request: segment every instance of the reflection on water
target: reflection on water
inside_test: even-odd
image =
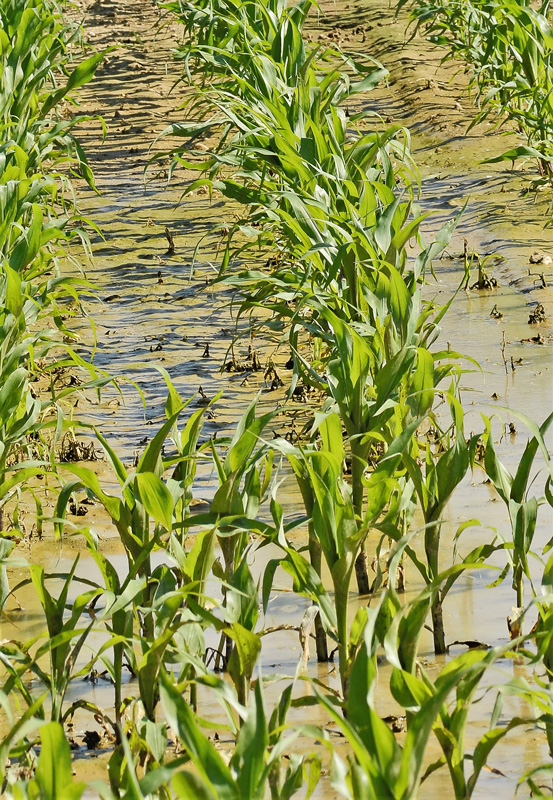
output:
[[[207,233],[232,216],[232,209],[197,193],[175,208],[183,185],[167,188],[164,178],[143,181],[149,143],[170,119],[178,118],[166,96],[173,81],[157,51],[172,46],[170,36],[149,59],[149,87],[143,88],[142,104],[106,92],[104,111],[112,136],[102,150],[95,131],[84,136],[103,197],[83,199],[83,210],[101,226],[106,241],[94,240],[95,262],[87,271],[99,301],[87,303],[96,323],[98,340],[94,363],[116,375],[130,375],[144,393],[145,406],[136,389],[123,386],[124,403],[115,390],[105,390],[101,407],[85,406],[88,418],[99,425],[128,463],[146,434],[151,435],[163,416],[166,388],[154,366],[166,368],[184,399],[196,393],[200,384],[210,398],[224,388],[224,398],[215,407],[216,416],[206,422],[205,437],[231,430],[257,389],[265,391],[261,403],[274,406],[275,396],[264,383],[262,374],[219,374],[234,335],[234,321],[229,309],[231,293],[220,286],[214,294],[204,289],[220,260],[220,238],[208,238],[196,259],[196,247]],[[476,252],[500,254],[505,260],[489,267],[501,285],[493,292],[459,292],[442,325],[440,343],[475,359],[481,369],[468,359],[459,361],[469,372],[463,377],[467,435],[483,429],[481,414],[492,415],[500,405],[516,409],[541,422],[551,410],[553,306],[551,288],[541,289],[528,272],[530,252],[551,247],[543,228],[544,201],[534,204],[519,195],[520,177],[512,179],[501,168],[475,165],[489,147],[505,149],[505,141],[492,141],[480,130],[464,140],[454,109],[444,103],[451,90],[445,80],[433,97],[414,90],[430,68],[420,56],[420,41],[400,49],[387,47],[401,36],[401,26],[392,21],[387,3],[377,2],[356,11],[379,21],[371,43],[375,54],[388,50],[394,96],[386,87],[370,97],[377,111],[408,123],[415,133],[413,146],[423,177],[423,209],[437,212],[427,224],[427,237],[460,208],[467,193],[472,197],[449,248],[452,255],[462,253],[464,236]],[[509,578],[492,590],[488,588],[506,562],[499,553],[485,566],[461,576],[445,601],[445,626],[449,641],[478,640],[492,646],[508,640],[506,618],[515,602]],[[484,541],[511,536],[506,510],[478,469],[455,493],[442,528],[442,566]],[[549,759],[543,733],[527,725],[515,730],[494,750],[490,770],[482,774],[474,798],[511,798],[520,773]],[[283,689],[282,676],[293,677],[300,655],[297,632],[283,629],[264,637],[260,668],[264,677],[279,676],[281,680],[268,682],[265,693],[268,705],[276,703]],[[517,678],[532,680],[531,671],[513,659],[503,659],[488,673],[471,710],[468,750],[487,729],[496,696],[491,686]],[[17,592],[21,611],[12,602],[1,624],[0,638],[26,640],[43,632],[45,621],[28,584]],[[278,571],[263,627],[298,626],[310,601],[292,594],[289,576]],[[500,411],[504,423],[514,422],[517,434],[505,434],[497,417],[493,428],[499,454],[509,469],[515,469],[529,435],[522,422],[512,413]],[[425,294],[444,304],[455,293],[464,275],[460,258],[437,262]],[[102,677],[95,683],[76,680],[69,689],[67,703],[84,697],[109,710],[113,689]],[[50,572],[69,569],[77,542],[62,550],[46,543],[31,549],[30,560],[40,560]],[[289,720],[293,726],[308,721],[328,729],[338,753],[345,758],[348,748],[320,707],[292,710]],[[116,53],[108,77],[122,91],[135,85],[137,64]],[[121,575],[126,571],[126,559],[117,550],[105,520],[91,512],[91,525],[109,537],[101,543]],[[443,770],[430,776],[420,794],[426,800],[451,798],[451,785]],[[388,689],[390,669],[384,661],[379,671],[378,710],[384,717],[399,710]],[[540,553],[553,532],[551,508],[541,508],[533,548]],[[83,759],[80,752],[77,771],[84,778],[104,777],[106,756]],[[529,310],[539,301],[545,305],[548,321],[538,328],[544,344],[523,341],[536,335],[537,327],[528,325]],[[339,682],[334,665],[317,665],[312,656],[308,673],[337,689]],[[421,656],[430,676],[436,675],[444,662],[433,657],[429,632],[423,633]],[[208,694],[200,694],[200,714],[222,724],[225,715]],[[268,560],[279,554],[273,547],[252,552],[254,577],[260,577]],[[506,697],[501,720],[532,713],[518,698]],[[210,467],[200,465],[197,494],[210,497],[215,479]],[[279,500],[289,510],[297,510],[299,497],[291,479],[282,485]],[[83,554],[77,574],[101,581],[95,563]],[[276,342],[260,338],[255,344],[264,363],[274,356]],[[408,570],[408,598],[422,588],[414,568]],[[164,231],[166,224],[176,238],[177,252],[168,256]],[[325,778],[314,796],[329,799],[337,796]],[[83,322],[82,354],[92,353],[92,339]],[[481,523],[467,529],[455,545],[457,527],[471,518]],[[77,733],[95,724],[81,713],[75,723]],[[297,681],[296,697],[312,692],[307,682]],[[105,638],[99,633],[90,637],[89,648],[99,648]],[[428,751],[429,764],[440,755],[434,741]],[[22,569],[10,576],[11,586],[27,576]],[[405,59],[414,65],[407,92]],[[219,587],[212,581],[206,591],[217,601]],[[439,105],[443,132],[431,120]],[[314,742],[302,737],[296,747],[309,750]],[[540,560],[531,561],[532,574],[539,580]],[[326,9],[330,15],[344,13],[339,4]],[[363,601],[352,596],[351,616]],[[127,676],[129,695],[137,691],[134,680]],[[503,316],[500,320],[489,316],[494,304]],[[551,267],[543,267],[548,285],[553,279]],[[251,340],[235,346],[239,357]],[[154,566],[167,556],[155,553]],[[415,534],[413,544],[420,547],[421,534]],[[450,657],[464,650],[456,644]]]

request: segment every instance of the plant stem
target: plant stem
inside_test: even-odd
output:
[[[315,631],[317,658],[319,663],[329,662],[328,647],[326,633],[323,626],[320,613],[315,618]],[[319,577],[321,576],[322,552],[320,544],[314,536],[310,534],[309,539],[309,552],[311,565]]]
[[[351,447],[352,463],[351,467],[352,481],[352,498],[355,514],[359,524],[361,524],[363,512],[364,491],[363,478],[366,462],[361,453],[355,441],[351,441]],[[365,543],[363,543],[355,562],[355,570],[359,595],[366,595],[370,594],[370,583],[368,571],[368,560],[365,547]]]
[[[442,655],[447,652],[444,629],[443,620],[442,600],[440,592],[438,590],[435,598],[432,602],[431,612],[432,616],[433,635],[434,645],[434,651],[436,655]]]
[[[425,552],[429,570],[429,577],[431,581],[435,580],[439,573],[439,551],[440,531],[441,527],[439,522],[431,522],[427,528],[425,534]],[[434,648],[435,654],[445,654],[446,650],[444,627],[443,622],[442,597],[439,589],[437,589],[431,605],[431,610],[433,630]]]
[[[366,595],[370,594],[370,583],[368,573],[368,558],[364,542],[355,561],[355,570],[359,595]]]
[[[337,627],[339,666],[340,677],[344,702],[346,701],[349,681],[348,637],[347,615],[348,603],[348,592],[344,592],[340,587],[335,587],[335,596]]]
[[[121,734],[123,721],[121,713],[122,701],[122,675],[123,653],[123,643],[114,644],[114,698],[116,727],[114,731],[117,745],[121,744]]]

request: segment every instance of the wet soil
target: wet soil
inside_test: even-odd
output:
[[[94,290],[86,304],[98,331],[94,364],[116,376],[128,376],[142,389],[144,404],[135,387],[122,383],[123,397],[108,388],[99,407],[86,398],[80,400],[83,416],[98,425],[129,464],[161,421],[167,391],[155,366],[165,367],[184,398],[194,395],[200,386],[209,398],[224,390],[205,428],[206,436],[228,432],[259,389],[267,405],[283,399],[283,389],[273,392],[263,372],[220,373],[236,332],[229,289],[205,290],[217,267],[222,239],[218,230],[234,217],[232,206],[198,193],[178,201],[194,176],[181,170],[168,185],[166,163],[149,164],[152,154],[169,146],[169,140],[154,142],[171,121],[180,120],[186,90],[174,82],[179,73],[170,55],[180,33],[176,25],[162,25],[155,5],[140,0],[76,4],[84,16],[86,35],[94,49],[115,45],[93,83],[82,92],[82,110],[103,116],[108,131],[102,143],[100,124],[90,123],[81,133],[101,195],[80,189],[81,209],[101,227],[104,239],[93,236],[94,261],[85,267]],[[531,164],[511,170],[479,162],[512,146],[513,134],[502,136],[486,124],[465,135],[472,113],[466,93],[467,79],[457,65],[439,66],[443,52],[418,37],[406,43],[404,15],[397,22],[387,2],[360,0],[343,4],[323,3],[321,16],[312,20],[311,39],[333,42],[380,59],[390,71],[389,83],[366,97],[366,105],[388,121],[410,126],[414,156],[422,174],[422,210],[435,212],[427,226],[428,238],[470,198],[449,250],[452,257],[438,262],[427,292],[446,302],[457,289],[463,276],[462,254],[466,237],[471,251],[490,256],[485,268],[499,281],[496,290],[459,292],[443,326],[442,339],[481,364],[465,377],[468,429],[481,430],[481,413],[492,414],[500,405],[521,410],[540,421],[550,412],[552,391],[553,271],[551,264],[529,264],[534,250],[553,254],[550,232],[543,227],[552,194],[528,192],[534,172]],[[506,617],[514,603],[508,583],[492,592],[485,587],[498,575],[489,568],[461,578],[446,605],[446,625],[457,640],[475,639],[493,645],[507,639]],[[444,563],[451,562],[454,532],[463,521],[477,517],[482,524],[465,534],[459,549],[464,553],[496,529],[507,536],[506,513],[478,472],[453,499],[444,528]],[[493,766],[502,772],[483,775],[476,797],[512,797],[519,774],[548,758],[542,734],[530,728],[512,736],[494,753]],[[263,650],[264,673],[294,674],[300,652],[296,632],[280,632],[266,638]],[[78,538],[64,540],[63,549],[49,541],[27,544],[26,558],[44,563],[49,571],[67,567],[82,547]],[[3,624],[2,638],[24,638],[40,631],[41,619],[28,592],[18,596],[23,608]],[[299,624],[307,603],[287,591],[276,591],[265,624]],[[513,422],[519,433],[505,435],[496,422],[498,446],[507,465],[515,465],[528,437],[521,422],[504,410],[504,423]],[[85,518],[102,537],[102,546],[124,570],[115,533],[94,507]],[[275,342],[245,337],[236,346],[236,360],[246,360],[249,345],[254,345],[264,366],[277,355]],[[486,728],[493,700],[491,695],[477,705],[469,737],[473,742]],[[516,675],[531,677],[523,666],[505,660],[489,680],[502,681]],[[449,783],[435,774],[422,792],[427,799],[447,796]],[[101,775],[105,764],[87,755],[78,768],[83,777]],[[100,682],[86,689],[98,704],[110,706],[111,689]],[[539,551],[551,535],[551,516],[543,515],[535,546]],[[198,496],[209,496],[213,481],[209,471],[199,477]],[[83,323],[79,348],[90,356],[93,345],[88,327]],[[310,662],[309,673],[334,682],[333,671]],[[532,326],[527,320],[540,302],[544,308],[546,321]],[[382,715],[398,712],[385,689],[380,700]],[[426,638],[422,647],[430,670],[439,668]],[[528,713],[514,701],[505,714]],[[168,253],[167,227],[175,241],[175,253]],[[335,797],[327,782],[316,796]],[[101,464],[95,466],[109,486],[109,470]],[[83,557],[80,569],[92,576],[92,564]],[[290,505],[295,500],[291,484],[283,489]],[[77,697],[85,691],[81,682],[71,690]],[[205,699],[205,715],[216,713]],[[278,697],[278,683],[267,695]],[[327,723],[320,711],[314,722]],[[387,685],[385,667],[380,686]],[[255,570],[263,571],[258,555]],[[282,575],[279,586],[289,590]]]
[[[166,24],[154,4],[145,2],[105,2],[81,3],[87,38],[94,48],[112,47],[92,84],[81,92],[82,111],[103,117],[108,131],[102,142],[100,123],[90,125],[79,133],[93,168],[100,195],[96,197],[84,189],[80,199],[83,212],[100,227],[105,241],[94,235],[94,261],[86,267],[95,295],[86,305],[96,327],[94,365],[117,377],[130,376],[142,393],[121,383],[123,398],[108,389],[98,410],[85,406],[91,420],[97,423],[124,457],[131,460],[163,416],[167,388],[155,366],[166,369],[184,400],[196,396],[191,408],[223,391],[223,397],[208,415],[204,433],[210,437],[233,426],[257,391],[263,391],[272,406],[284,395],[273,387],[273,375],[265,373],[275,356],[276,344],[248,336],[248,321],[238,324],[231,310],[232,293],[222,285],[214,291],[205,287],[217,274],[225,233],[224,227],[233,217],[233,209],[216,197],[211,200],[199,190],[178,202],[196,174],[186,172],[168,185],[168,161],[151,162],[153,157],[176,143],[169,138],[155,141],[170,123],[183,118],[178,109],[187,91],[175,83],[180,70],[172,61],[172,51],[179,37],[178,26]],[[90,333],[83,324],[81,352],[90,357],[93,345]],[[240,367],[238,371],[220,372],[233,357]],[[174,253],[169,245],[167,232],[174,243]],[[258,364],[251,364],[254,350]]]
[[[102,115],[108,126],[104,144],[93,124],[82,134],[102,196],[82,196],[83,211],[100,225],[106,242],[96,242],[94,263],[86,269],[100,302],[88,306],[97,328],[96,365],[116,375],[131,375],[145,394],[145,407],[135,389],[124,391],[124,409],[117,395],[109,396],[96,420],[128,457],[138,449],[148,427],[162,418],[166,387],[154,366],[166,367],[183,397],[194,395],[200,385],[210,398],[223,389],[224,394],[205,430],[210,434],[229,428],[257,389],[267,392],[270,405],[281,398],[264,378],[264,369],[275,355],[275,343],[254,339],[262,371],[220,375],[236,331],[229,309],[232,294],[222,287],[206,292],[205,285],[217,268],[222,240],[219,229],[233,219],[234,209],[220,199],[197,194],[178,200],[195,175],[181,169],[167,186],[167,165],[149,164],[152,154],[172,144],[167,138],[152,144],[169,122],[183,119],[178,107],[187,93],[182,84],[174,86],[179,67],[171,62],[171,51],[178,38],[178,27],[160,24],[158,10],[148,3],[83,2],[87,35],[95,47],[119,45],[107,58],[95,81],[82,92],[83,110]],[[550,234],[544,228],[551,193],[524,193],[535,173],[533,163],[509,172],[501,165],[481,165],[481,159],[501,152],[514,142],[513,135],[500,135],[487,123],[465,135],[471,116],[471,101],[466,95],[467,80],[458,64],[439,67],[443,51],[418,38],[405,42],[405,15],[396,21],[386,1],[322,5],[323,15],[313,21],[312,39],[333,42],[380,59],[390,71],[389,84],[367,95],[366,105],[391,123],[409,126],[415,158],[422,175],[422,210],[434,212],[426,227],[428,237],[468,201],[467,209],[452,240],[450,254],[461,254],[465,243],[484,258],[486,270],[498,280],[499,288],[493,292],[471,291],[458,296],[452,313],[445,319],[444,336],[454,350],[465,351],[483,365],[485,382],[471,379],[471,388],[535,413],[536,420],[545,415],[551,384],[550,359],[553,331],[553,264],[530,264],[532,253],[553,251]],[[428,291],[444,301],[459,287],[461,259],[436,264],[437,283],[430,282]],[[505,395],[502,343],[504,330],[507,344],[504,355],[518,364],[515,372],[508,370],[508,400]],[[251,340],[246,335],[233,353],[244,364]],[[527,322],[540,303],[544,306],[545,322],[532,326]],[[166,227],[175,239],[175,254],[168,253]],[[532,409],[516,389],[526,390],[530,382]],[[476,282],[477,272],[473,266],[470,284]]]

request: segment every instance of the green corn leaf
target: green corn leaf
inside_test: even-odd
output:
[[[169,531],[172,529],[173,517],[173,499],[171,494],[167,487],[159,477],[152,472],[136,472],[135,479],[138,488],[140,496],[148,514],[158,523],[162,525]]]
[[[177,797],[183,800],[218,800],[219,796],[216,790],[207,785],[205,781],[202,781],[200,777],[191,772],[185,772],[183,771],[176,774],[171,781],[171,786],[175,792]]]
[[[544,153],[532,147],[522,145],[510,149],[499,155],[485,159],[478,163],[496,163],[504,161],[514,161],[520,158],[534,158],[545,161],[551,161],[551,157],[544,155]]]
[[[216,797],[222,800],[239,800],[240,797],[237,786],[230,770],[221,756],[200,729],[192,711],[180,693],[173,684],[163,668],[160,675],[160,694],[165,716],[169,725],[189,754],[206,788],[214,794],[204,794],[205,797]],[[180,780],[175,777],[172,783],[179,792],[184,785],[184,792],[188,790],[187,785],[181,784]],[[189,797],[185,792],[182,797]]]
[[[80,800],[86,787],[85,783],[73,783],[72,777],[71,752],[61,724],[54,721],[41,726],[40,732],[41,748],[34,781],[40,793],[41,800]]]
[[[81,62],[71,73],[65,86],[49,95],[41,109],[41,115],[44,119],[49,112],[53,108],[71,91],[89,82],[92,78],[98,66],[102,61],[107,53],[113,50],[114,46],[93,55]]]

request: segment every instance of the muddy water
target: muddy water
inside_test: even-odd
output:
[[[547,760],[547,750],[541,733],[529,725],[510,735],[495,751],[490,765],[501,772],[484,772],[474,797],[511,797],[516,780],[525,769]],[[497,590],[490,595],[489,589],[485,602],[486,615],[480,611],[479,627],[473,623],[478,614],[480,591],[465,587],[451,596],[457,601],[457,616],[448,615],[447,623],[451,641],[455,637],[461,640],[474,637],[476,630],[491,645],[507,638],[496,635],[504,618]],[[265,637],[263,643],[262,668],[266,682],[265,697],[269,707],[276,703],[283,689],[293,677],[301,654],[296,632],[283,630]],[[467,737],[468,750],[486,730],[495,699],[495,693],[486,689],[516,677],[531,680],[531,671],[515,662],[503,658],[489,673],[479,689],[480,701],[473,707]],[[292,594],[286,576],[278,574],[270,601],[268,613],[263,622],[265,627],[299,624],[309,602]],[[289,720],[292,725],[308,722],[324,727],[341,757],[346,758],[348,748],[333,723],[321,708],[291,711]],[[67,703],[84,697],[109,711],[112,701],[112,688],[101,676],[95,684],[76,681],[67,694]],[[110,749],[89,754],[83,747],[76,755],[75,767],[80,778],[103,778]],[[223,749],[232,742],[223,727],[227,720],[219,705],[208,695],[200,694],[200,714],[220,725],[219,735]],[[384,716],[401,712],[388,690],[389,668],[383,663],[380,669],[377,710]],[[428,780],[420,796],[432,800],[449,795],[450,787],[446,774],[437,773]],[[337,690],[339,682],[334,665],[317,665],[312,659],[309,664],[308,675],[320,679]],[[430,676],[436,675],[445,661],[432,656],[429,635],[422,645],[423,664]],[[515,716],[530,716],[531,710],[521,701],[507,697],[501,719],[505,721]],[[98,728],[89,716],[77,713],[72,733],[78,744],[86,730]],[[278,554],[267,547],[255,556],[254,569],[261,572],[267,560]],[[326,800],[338,796],[324,779],[314,796]],[[310,738],[302,737],[294,744],[294,750],[310,752],[314,746]],[[308,696],[310,691],[308,684],[297,682],[294,697]],[[51,565],[53,570],[67,570],[71,564],[70,559],[62,558]],[[99,578],[90,562],[82,565],[88,579]],[[111,559],[122,574],[125,570],[125,559],[114,555]],[[430,745],[428,753],[429,763],[440,755],[436,745]],[[128,695],[137,693],[136,683],[129,679],[126,688]],[[90,639],[90,648],[99,647],[103,638],[99,635]],[[219,593],[215,584],[209,584],[208,591],[216,599]],[[465,649],[461,646],[452,646],[451,654],[456,655]],[[351,604],[351,616],[357,611],[358,601],[354,599]],[[326,752],[321,752],[328,766]],[[414,594],[413,583],[409,595]]]
[[[215,293],[206,289],[206,282],[214,278],[219,265],[224,234],[216,230],[233,218],[233,210],[220,199],[196,192],[179,205],[182,193],[195,175],[186,173],[168,187],[166,161],[149,164],[152,156],[175,142],[168,139],[153,143],[170,122],[183,118],[177,109],[187,94],[173,84],[178,73],[171,61],[171,49],[178,38],[178,28],[163,26],[153,5],[146,3],[83,3],[87,35],[94,47],[118,45],[108,56],[93,85],[83,90],[83,110],[102,115],[108,128],[106,142],[100,143],[101,126],[93,123],[81,134],[102,195],[96,198],[83,190],[81,198],[83,212],[97,222],[106,240],[94,236],[94,262],[87,267],[87,275],[93,286],[95,298],[86,304],[98,330],[94,364],[114,376],[130,376],[143,394],[144,404],[136,388],[122,385],[123,399],[114,391],[107,390],[100,410],[85,406],[89,419],[99,425],[123,457],[130,460],[164,415],[166,387],[155,366],[166,369],[184,400],[196,395],[200,386],[209,398],[224,390],[224,396],[206,422],[205,436],[212,436],[234,425],[258,390],[267,394],[267,402],[273,405],[283,393],[275,394],[264,380],[263,372],[220,373],[238,332],[245,337],[231,350],[237,361],[245,364],[251,339],[247,336],[248,321],[238,325],[230,312],[231,292],[220,286]],[[274,356],[275,343],[255,340],[254,347],[263,366]],[[92,338],[83,324],[81,350],[86,356],[92,353]],[[175,253],[169,253],[166,227],[174,241]]]
[[[157,16],[152,6],[138,1],[83,3],[88,35],[94,45],[118,44],[94,84],[83,93],[83,110],[104,114],[109,129],[105,144],[98,144],[98,127],[92,123],[83,136],[102,196],[82,195],[82,209],[102,227],[106,241],[94,240],[95,261],[87,269],[97,299],[90,298],[89,307],[97,328],[96,365],[115,375],[130,375],[145,395],[145,407],[134,387],[122,385],[123,397],[107,389],[101,407],[82,406],[87,418],[99,425],[128,462],[162,418],[166,392],[154,365],[167,369],[183,397],[194,395],[200,385],[210,398],[223,389],[224,393],[205,429],[206,436],[228,431],[258,389],[264,391],[263,401],[270,405],[282,396],[268,390],[261,373],[222,375],[219,370],[233,338],[233,319],[228,308],[230,293],[222,287],[212,294],[204,289],[219,260],[217,226],[232,220],[232,209],[195,193],[176,208],[189,173],[167,189],[166,165],[154,166],[144,175],[152,142],[171,120],[181,119],[176,107],[183,98],[182,90],[173,87],[175,71],[169,56],[178,31],[156,26]],[[418,39],[404,45],[404,21],[393,22],[387,3],[327,5],[311,34],[314,39],[348,42],[381,59],[391,71],[389,86],[377,91],[367,102],[391,121],[409,125],[423,184],[422,206],[435,213],[427,226],[428,237],[470,198],[449,251],[454,257],[462,252],[465,236],[472,250],[500,255],[505,260],[488,268],[500,285],[490,292],[459,292],[443,326],[442,341],[477,360],[482,368],[464,376],[468,432],[482,429],[481,413],[493,414],[500,405],[522,410],[535,420],[545,419],[551,408],[553,308],[551,288],[541,289],[527,273],[544,271],[547,282],[553,281],[552,268],[531,267],[528,256],[535,250],[553,251],[549,232],[543,226],[548,201],[539,194],[521,194],[532,174],[530,167],[511,173],[502,167],[477,163],[507,148],[513,140],[490,135],[490,126],[479,126],[468,138],[463,135],[470,116],[470,104],[463,93],[467,81],[450,67],[439,68],[440,52]],[[457,582],[445,605],[446,627],[450,640],[476,639],[494,645],[507,639],[506,617],[515,601],[508,581],[493,591],[485,587],[498,576],[491,568],[468,574]],[[460,490],[449,507],[443,531],[444,566],[453,558],[453,536],[459,524],[476,517],[482,524],[466,531],[458,547],[461,553],[494,535],[493,528],[508,538],[507,516],[501,503],[478,472]],[[484,773],[476,797],[512,797],[518,775],[548,758],[542,733],[523,727],[495,751],[491,764],[505,775]],[[262,645],[264,674],[293,675],[300,653],[296,632],[284,631],[266,637]],[[299,624],[308,602],[293,595],[284,575],[278,575],[265,625]],[[20,592],[23,611],[13,611],[2,631],[3,638],[25,638],[41,631],[42,619],[29,592]],[[459,286],[464,271],[459,257],[436,263],[436,277],[427,292],[446,302]],[[500,412],[506,423],[513,421],[519,433],[504,435],[497,420],[494,429],[501,457],[513,469],[528,437],[521,422],[507,412]],[[77,539],[65,543],[61,553],[48,543],[34,547],[28,557],[52,571],[67,568],[80,547]],[[111,705],[111,689],[101,682],[93,686],[74,683],[68,700],[86,695],[101,705]],[[469,744],[485,731],[493,703],[493,692],[474,707]],[[102,516],[91,511],[90,522],[104,538],[103,546],[122,571],[125,563]],[[420,796],[430,799],[449,796],[449,781],[438,773],[429,780]],[[531,678],[520,664],[503,661],[488,679],[500,683],[515,675]],[[398,711],[387,692],[387,671],[382,667],[378,703],[382,715]],[[539,551],[552,534],[551,515],[544,511],[534,540]],[[87,758],[79,763],[80,775],[101,776],[105,759]],[[539,301],[543,303],[549,320],[539,326],[528,326],[529,313]],[[334,671],[310,661],[309,674],[337,683]],[[198,494],[208,496],[214,481],[209,470],[201,473]],[[428,635],[421,648],[429,670],[437,670]],[[264,363],[272,356],[275,344],[254,342]],[[529,712],[514,699],[505,709],[505,717]],[[265,559],[275,555],[267,549],[256,555],[255,570],[261,574]],[[84,354],[91,353],[91,339],[83,326],[81,347]],[[175,239],[176,252],[167,254],[166,225]],[[94,576],[94,566],[83,556],[79,571]],[[277,698],[282,688],[277,682],[266,690],[269,701]],[[290,481],[282,488],[285,502],[295,502]],[[317,796],[329,798],[336,796],[326,780]],[[218,714],[206,698],[201,711],[216,718]],[[245,359],[248,339],[237,347],[237,359]],[[410,592],[417,589],[416,574],[410,572]],[[540,332],[544,343],[523,342]],[[489,316],[494,305],[504,316],[499,320]],[[508,367],[506,371],[502,352],[503,330]],[[312,722],[328,723],[320,710]],[[92,725],[79,717],[76,728]],[[107,471],[100,465],[101,476],[109,483]],[[352,598],[352,615],[358,602]]]

